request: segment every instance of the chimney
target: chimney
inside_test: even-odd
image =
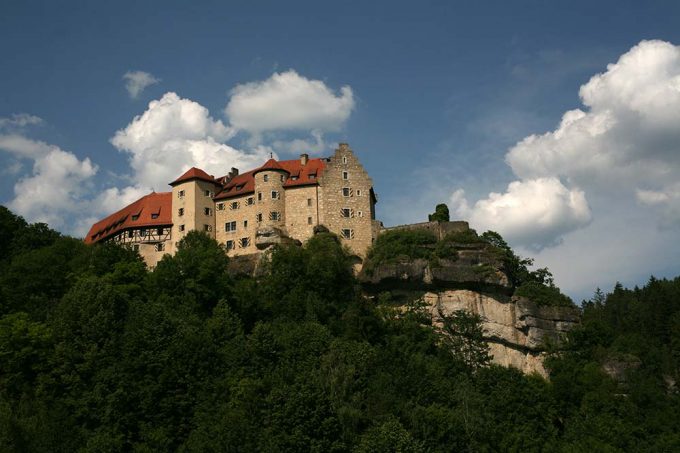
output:
[[[304,153],[300,155],[300,162],[302,166],[305,166],[307,163],[309,158],[308,154]]]
[[[239,170],[237,169],[238,168],[232,167],[230,172],[229,173],[230,178],[232,178],[238,175],[239,174]]]

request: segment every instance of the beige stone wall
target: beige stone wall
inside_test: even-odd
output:
[[[318,186],[311,186],[295,187],[286,189],[285,202],[285,223],[287,231],[290,237],[299,240],[303,243],[313,235],[313,227],[319,224],[318,205]]]
[[[257,214],[257,204],[255,201],[256,194],[246,194],[242,196],[223,200],[217,200],[215,203],[216,222],[215,231],[215,237],[218,242],[226,247],[228,241],[234,241],[234,248],[227,252],[229,256],[254,253],[256,250],[255,245],[255,235],[257,228],[256,214]],[[226,231],[225,223],[236,221],[236,231]],[[248,244],[244,247],[241,239],[249,238]],[[219,209],[220,202],[224,205],[223,209]],[[252,199],[253,203],[248,205],[248,199]],[[232,205],[236,203],[236,208]]]
[[[279,228],[286,232],[286,208],[286,194],[283,185],[288,175],[284,172],[280,171],[262,171],[255,174],[255,201],[257,208],[257,212],[262,214],[262,221],[259,226],[265,227],[266,226]],[[270,218],[270,212],[276,212],[280,213],[280,220],[275,220]],[[279,195],[278,199],[272,198],[272,191],[277,191]],[[261,200],[259,195],[261,193]]]
[[[346,144],[341,144],[334,154],[326,165],[326,170],[320,179],[319,216],[319,221],[333,232],[339,235],[344,243],[356,254],[363,258],[375,238],[372,217],[374,211],[371,191],[373,184],[370,177],[352,151]],[[352,239],[342,238],[343,229],[352,229],[353,235]],[[343,217],[342,209],[350,209],[350,217]],[[350,190],[350,196],[343,195],[344,187]]]
[[[152,269],[154,268],[164,255],[169,253],[167,249],[171,243],[171,241],[166,241],[165,243],[166,251],[156,251],[156,244],[144,243],[138,244],[139,248],[138,251],[148,267]]]
[[[174,186],[172,192],[172,220],[173,224],[172,233],[173,240],[169,252],[174,254],[177,244],[189,231],[194,230],[204,231],[212,237],[215,237],[215,210],[214,202],[211,196],[205,195],[208,190],[213,196],[216,190],[215,185],[205,181],[195,180],[191,180]],[[184,190],[184,196],[180,198],[179,193]],[[210,209],[210,214],[205,213],[206,208]],[[180,216],[180,209],[183,209],[183,214]],[[180,231],[183,224],[184,230]],[[207,225],[210,230],[205,230]]]

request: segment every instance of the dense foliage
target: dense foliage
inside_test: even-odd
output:
[[[626,290],[618,286],[610,295],[599,294],[585,305],[583,327],[571,335],[568,350],[551,358],[552,381],[491,365],[480,334],[478,319],[459,313],[445,320],[446,336],[435,332],[417,306],[399,310],[364,299],[350,270],[352,262],[333,235],[318,234],[303,247],[278,249],[272,256],[270,273],[258,280],[231,278],[225,271],[226,257],[216,242],[199,233],[188,234],[173,257],[165,257],[153,271],[147,270],[137,254],[114,246],[88,246],[53,232],[42,225],[28,225],[5,209],[0,210],[0,398],[0,451],[268,451],[444,452],[455,451],[671,451],[679,449],[680,404],[676,388],[680,350],[680,281],[651,281],[644,289]],[[614,380],[602,367],[614,359],[626,369]]]

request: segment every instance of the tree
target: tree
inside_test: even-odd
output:
[[[456,311],[451,315],[445,315],[440,309],[439,314],[443,323],[443,337],[444,343],[455,359],[464,363],[469,370],[474,371],[489,364],[491,359],[489,352],[489,348],[484,339],[483,335],[482,320],[480,316],[461,310]]]
[[[447,205],[442,203],[443,204],[437,204],[435,208],[435,213],[428,215],[428,221],[448,222],[450,219],[449,209]]]

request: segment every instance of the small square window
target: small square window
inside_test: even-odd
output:
[[[224,203],[218,203],[216,204],[216,208],[219,212],[220,211],[224,210]]]
[[[309,198],[307,200],[307,206],[310,206],[311,208],[312,204],[312,200],[313,199]]]
[[[206,189],[204,192],[205,196],[210,197],[212,197],[214,195],[212,191]]]
[[[229,206],[230,210],[235,210],[239,209],[240,205],[241,204],[237,201],[233,201],[235,202],[231,202]]]
[[[185,194],[185,191],[183,190],[181,190],[177,192],[178,198],[184,198]]]
[[[209,232],[211,232],[213,228],[212,229],[212,225],[205,224],[204,227],[204,231]]]
[[[204,209],[204,214],[207,216],[212,216],[212,208],[207,207],[205,208]]]
[[[348,197],[350,197],[352,195],[352,191],[351,188],[346,187],[342,189],[343,196]]]
[[[353,230],[351,229],[342,229],[341,232],[342,237],[346,239],[352,239],[353,237]]]
[[[362,216],[363,218],[363,213],[362,211],[358,211],[357,214],[357,216],[361,218]]]
[[[165,251],[165,244],[163,243],[158,243],[156,244],[155,245],[155,250],[156,252]]]
[[[281,214],[280,212],[272,211],[269,214],[269,220],[280,221],[281,219]]]
[[[245,248],[249,246],[250,244],[250,238],[246,237],[239,239],[239,244],[241,248]]]
[[[183,225],[179,225],[179,231],[181,232],[185,231],[185,225],[181,224]]]
[[[235,241],[233,240],[227,240],[226,243],[226,250],[229,251],[235,249]]]
[[[312,217],[308,217],[307,221],[308,225],[311,225],[313,223],[313,219]]]
[[[342,217],[347,218],[351,218],[352,216],[352,209],[348,208],[343,208],[342,207],[341,212]]]
[[[246,205],[253,205],[254,203],[254,198],[252,197],[248,197],[246,200]]]
[[[280,199],[280,195],[278,191],[271,191],[271,195],[272,199]]]
[[[267,174],[266,174],[264,175],[263,176],[263,180],[264,182],[268,182],[269,179]]]
[[[132,247],[133,250],[135,251],[139,251],[140,247],[139,244],[134,244]]]
[[[178,211],[178,216],[181,217],[184,215],[184,208],[179,208]]]

